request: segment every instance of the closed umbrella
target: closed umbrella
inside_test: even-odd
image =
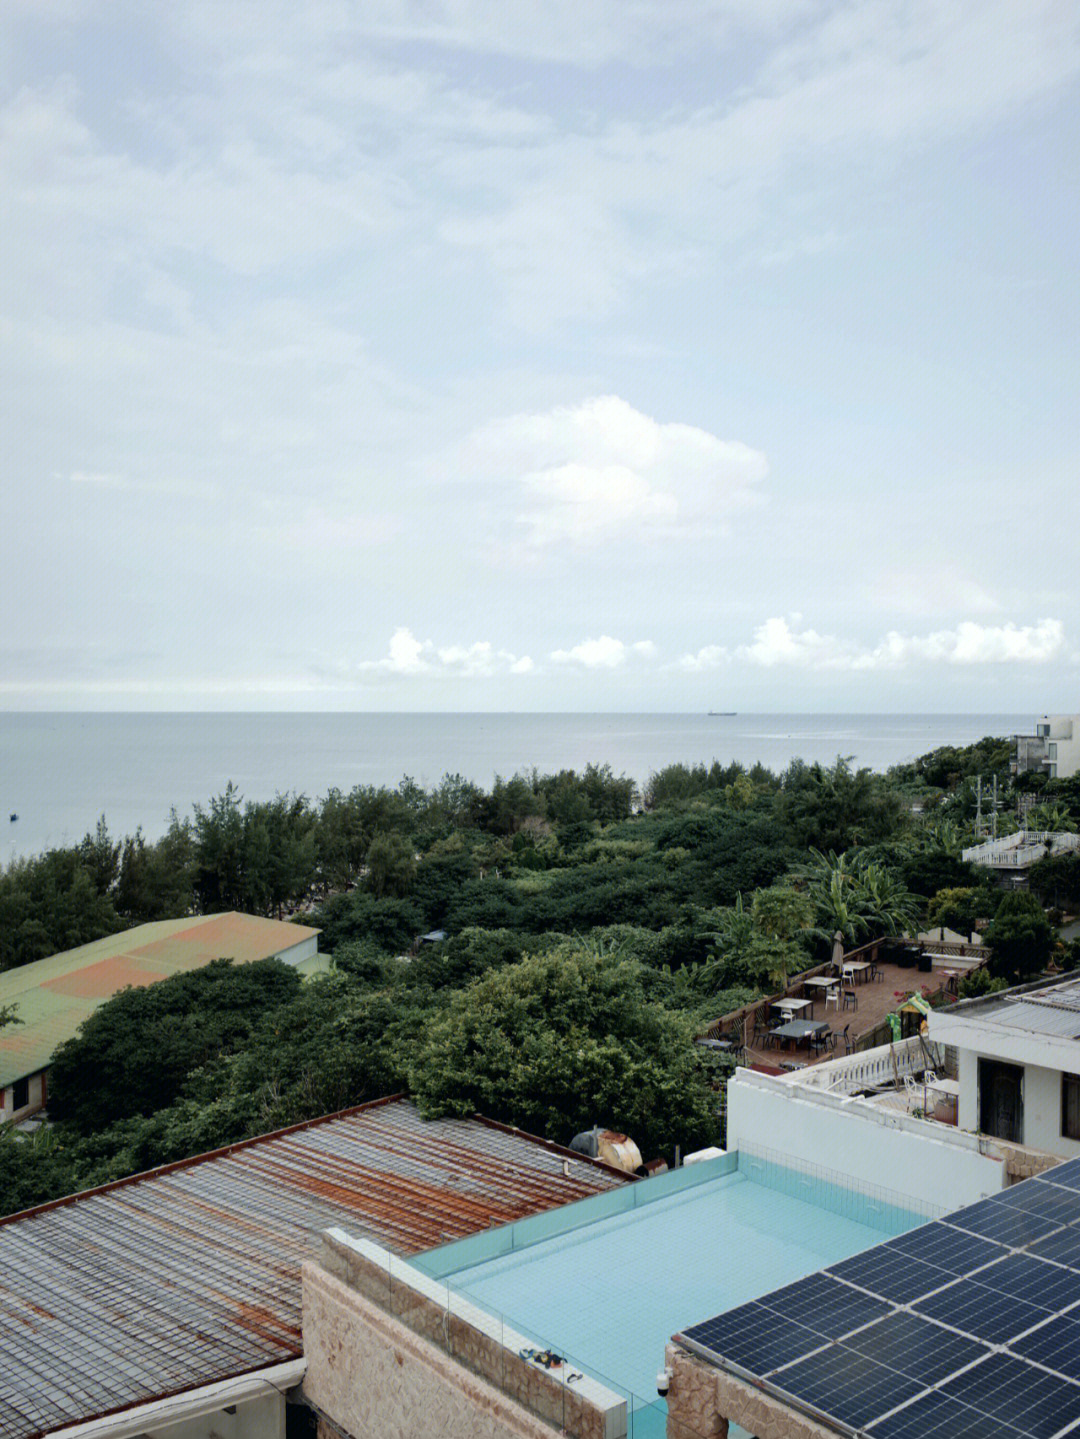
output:
[[[841,930],[838,929],[834,936],[834,942],[832,956],[832,962],[837,973],[840,974],[842,970],[844,955],[843,935]]]

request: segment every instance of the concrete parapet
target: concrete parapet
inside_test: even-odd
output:
[[[753,1386],[706,1363],[674,1343],[667,1346],[667,1364],[672,1373],[668,1395],[668,1439],[689,1439],[692,1435],[706,1439],[727,1439],[730,1423],[737,1423],[758,1439],[835,1439],[835,1431],[822,1425]]]
[[[623,1439],[627,1429],[627,1401],[585,1375],[570,1380],[567,1365],[547,1370],[526,1356],[530,1342],[502,1322],[376,1245],[332,1229],[322,1236],[319,1262],[303,1266],[303,1324],[308,1373],[304,1389],[312,1403],[354,1436],[376,1433],[389,1439],[427,1439],[433,1432],[432,1415],[440,1415],[436,1428],[440,1434],[487,1436],[491,1439],[536,1432],[550,1438],[550,1425],[579,1439]],[[387,1338],[394,1336],[395,1351],[408,1356],[397,1361],[387,1385],[380,1378]],[[447,1427],[443,1414],[461,1416],[461,1430]],[[367,1427],[356,1429],[348,1416]]]

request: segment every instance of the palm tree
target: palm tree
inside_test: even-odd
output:
[[[899,934],[914,927],[920,916],[920,904],[894,872],[884,866],[870,865],[863,871],[861,888],[865,915],[876,937]]]

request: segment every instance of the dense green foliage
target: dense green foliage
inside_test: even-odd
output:
[[[988,968],[991,974],[1012,983],[1035,977],[1045,969],[1050,960],[1053,943],[1053,930],[1036,896],[1027,893],[1015,892],[1006,894],[1000,901],[993,920],[985,933],[992,952]]]
[[[199,970],[176,975],[149,986],[125,989],[88,1017],[77,1035],[56,1050],[50,1074],[50,1113],[80,1134],[91,1133],[104,1115],[113,1120],[151,1114],[176,1101],[190,1072],[244,1045],[262,1015],[295,997],[301,982],[298,972],[276,960],[238,966],[222,958]]]
[[[999,793],[1007,794],[1007,744],[990,739],[964,750],[947,748],[881,776],[838,758],[833,766],[795,762],[779,775],[760,767],[672,765],[652,776],[642,796],[607,767],[497,778],[489,792],[453,775],[428,792],[406,777],[395,789],[361,786],[314,803],[298,795],[246,802],[232,786],[151,844],[140,834],[114,841],[103,822],[79,845],[18,863],[0,874],[0,967],[10,967],[142,921],[231,908],[318,924],[335,972],[307,983],[278,963],[235,967],[225,961],[146,989],[126,991],[98,1010],[55,1061],[49,1111],[56,1124],[31,1138],[0,1130],[0,1212],[399,1090],[411,1090],[427,1114],[483,1112],[563,1142],[594,1121],[626,1129],[650,1156],[716,1138],[723,1073],[691,1040],[707,1020],[745,1005],[829,954],[837,929],[849,946],[931,922],[965,930],[993,915],[994,973],[1011,979],[1038,971],[1050,958],[1053,933],[1038,902],[1001,893],[959,855],[972,836],[973,775],[999,772]],[[1037,866],[1032,889],[1046,902],[1064,906],[1078,896],[1080,864],[1065,855]],[[1051,781],[1039,799],[1067,821],[1080,809],[1080,790]],[[445,929],[445,941],[420,944],[419,935]]]

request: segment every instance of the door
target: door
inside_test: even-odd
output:
[[[1023,1067],[987,1059],[979,1059],[979,1128],[984,1133],[1000,1139],[1016,1143],[1023,1143]]]

